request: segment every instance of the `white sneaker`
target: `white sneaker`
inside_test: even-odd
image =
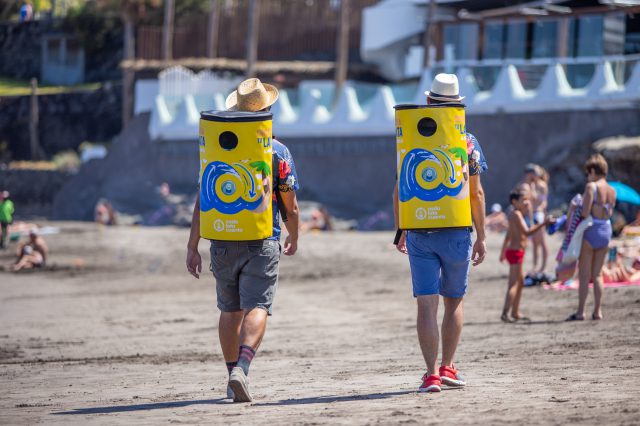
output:
[[[252,398],[249,392],[249,386],[248,379],[241,367],[234,367],[230,375],[229,380],[229,385],[234,394],[234,402],[251,402]]]
[[[227,388],[227,399],[234,399],[235,396],[233,391],[230,385],[228,383]]]

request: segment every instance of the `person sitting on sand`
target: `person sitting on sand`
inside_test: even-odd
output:
[[[521,314],[519,309],[522,290],[524,284],[523,261],[528,237],[541,229],[546,225],[553,222],[553,218],[549,215],[540,223],[529,227],[525,221],[525,215],[531,209],[528,194],[519,189],[510,192],[510,202],[514,209],[509,216],[509,227],[502,246],[500,257],[500,262],[507,260],[510,266],[508,282],[508,286],[501,318],[502,321],[509,322],[528,319]],[[511,320],[509,317],[509,312],[511,312]]]
[[[493,232],[497,232],[500,233],[506,231],[508,228],[508,219],[506,215],[502,210],[502,206],[498,203],[494,203],[491,208],[491,213],[486,217],[485,224],[486,228]]]
[[[312,211],[310,220],[301,222],[300,226],[300,230],[304,232],[317,230],[318,231],[329,231],[333,230],[332,220],[330,215],[326,207],[320,205],[320,207]]]
[[[19,244],[16,253],[17,259],[15,264],[12,269],[15,271],[45,266],[48,255],[48,247],[43,237],[39,236],[36,229],[32,229],[29,233],[29,240]]]

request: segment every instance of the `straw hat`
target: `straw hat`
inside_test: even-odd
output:
[[[454,102],[463,100],[465,98],[459,94],[459,85],[457,77],[455,74],[440,73],[436,75],[432,83],[430,91],[426,91],[425,95],[437,101],[445,101]]]
[[[251,78],[242,82],[238,85],[237,90],[231,93],[226,100],[225,105],[228,110],[248,111],[252,112],[259,111],[272,105],[278,100],[278,90],[274,86],[267,84],[263,84],[258,78]]]

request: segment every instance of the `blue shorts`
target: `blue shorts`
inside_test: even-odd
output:
[[[468,283],[468,276],[472,251],[471,232],[465,229],[454,229],[429,232],[423,232],[409,231],[407,237],[407,247],[412,277],[414,297],[425,295],[438,295],[451,298],[461,298],[465,295]]]

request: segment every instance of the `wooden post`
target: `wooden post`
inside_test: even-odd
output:
[[[249,0],[248,21],[247,43],[246,60],[247,61],[246,78],[255,77],[256,73],[255,67],[257,59],[257,55],[259,26],[259,5],[258,0]]]
[[[337,102],[342,88],[347,78],[348,72],[349,48],[349,36],[350,26],[349,24],[350,0],[341,0],[340,5],[340,17],[337,38],[335,76],[334,80],[335,84],[334,100],[333,101],[334,107]]]
[[[425,29],[423,43],[423,48],[424,52],[423,59],[423,63],[425,68],[430,68],[432,64],[431,63],[431,58],[430,54],[432,42],[432,33],[435,26],[433,21],[435,16],[436,8],[436,0],[430,0],[427,10]]]
[[[122,95],[122,127],[124,128],[128,123],[132,115],[133,109],[132,105],[134,72],[130,69],[124,69],[123,72]],[[135,58],[135,31],[133,17],[126,15],[124,17],[124,59],[130,60]]]
[[[31,160],[36,161],[40,159],[39,137],[38,133],[39,111],[37,93],[37,87],[38,83],[36,78],[31,78],[31,89],[29,125],[30,147]]]
[[[174,0],[164,0],[164,19],[163,23],[162,44],[163,60],[169,60],[173,58],[172,54],[173,40],[174,14],[175,9],[174,4]]]
[[[210,8],[208,21],[207,36],[207,41],[206,54],[208,58],[215,58],[217,55],[218,42],[220,9],[219,0],[211,0],[210,4]]]

